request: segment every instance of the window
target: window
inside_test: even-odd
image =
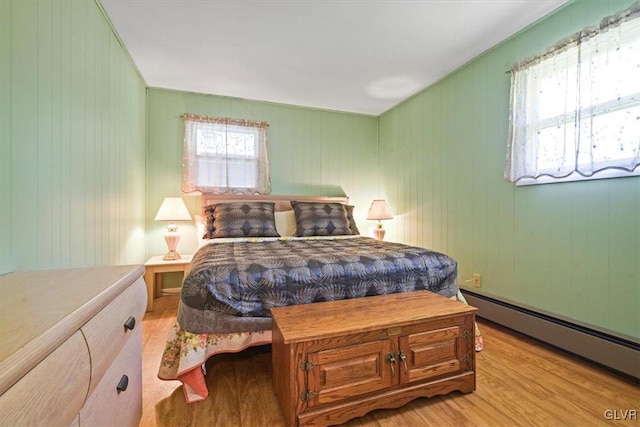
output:
[[[604,20],[596,27],[589,27],[560,42],[542,54],[514,65],[511,70],[511,92],[509,142],[505,178],[520,185],[525,184],[636,175],[640,174],[640,2],[630,8]]]
[[[270,193],[266,133],[267,124],[265,122],[184,115],[185,127],[183,175],[183,191],[188,193],[198,191],[208,193],[252,193],[266,194]]]

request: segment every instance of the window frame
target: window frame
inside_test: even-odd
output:
[[[590,66],[609,54],[609,43],[613,41],[618,49],[623,46],[634,52],[640,49],[640,7],[636,5],[613,16],[603,19],[599,27],[590,27],[565,39],[541,54],[515,64],[511,69],[511,85],[508,152],[505,179],[519,185],[527,185],[633,176],[640,176],[640,131],[636,148],[635,128],[640,125],[633,120],[637,113],[640,121],[640,86],[636,87],[633,73],[629,69],[634,63],[618,74],[623,82],[629,82],[630,92],[619,91],[621,86],[600,93],[591,91],[593,85],[610,75],[611,71],[595,73]],[[632,148],[624,156],[617,157],[612,149],[596,151],[596,146],[608,140],[607,136],[615,135],[615,129],[595,140],[590,138],[598,136],[597,125],[593,120],[598,118],[606,120],[606,115],[618,113],[625,110],[630,112],[632,119],[620,119],[612,116],[610,120],[632,126],[631,136],[618,137],[619,146]],[[544,85],[545,80],[553,82],[555,78],[565,85],[555,95],[569,107],[560,109],[555,115],[542,117],[543,108],[550,103],[541,102],[551,85]],[[564,136],[555,140],[556,144],[545,149],[541,132],[558,128]],[[583,89],[593,97],[603,93],[607,99],[596,99],[590,104],[584,104]],[[544,156],[549,149],[557,153],[553,167],[539,166],[554,156]],[[614,29],[623,24],[628,26],[615,33],[607,33],[609,25]],[[575,89],[571,79],[564,80],[563,73],[576,78]],[[618,70],[606,61],[607,69]],[[588,136],[589,148],[585,149],[585,140]],[[600,80],[592,80],[594,73]],[[584,161],[587,156],[591,161]]]
[[[266,194],[270,194],[270,183],[266,134],[267,122],[191,115],[183,115],[185,122],[183,176],[182,188],[185,193]],[[233,134],[250,136],[252,141],[240,141],[244,138],[238,138],[240,145],[251,142],[253,154],[229,153],[230,141],[228,136]],[[212,133],[210,143],[203,142],[207,137],[206,132]],[[216,137],[224,140],[216,142]],[[243,181],[248,177],[251,181]]]

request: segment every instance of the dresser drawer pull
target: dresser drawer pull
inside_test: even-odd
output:
[[[126,391],[126,390],[128,386],[128,377],[127,375],[123,375],[120,380],[117,386],[117,391],[118,393]]]
[[[128,330],[132,330],[135,328],[135,324],[136,322],[134,317],[130,316],[124,324],[125,329]]]

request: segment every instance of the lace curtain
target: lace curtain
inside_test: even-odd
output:
[[[586,28],[551,47],[546,52],[516,64],[511,68],[510,123],[505,178],[513,183],[527,177],[533,179],[543,176],[562,178],[577,174],[590,178],[602,170],[615,169],[630,173],[640,170],[640,2],[636,2],[630,8],[602,20],[598,26]]]
[[[270,183],[266,133],[268,125],[266,122],[188,115],[183,115],[185,128],[182,190],[186,193],[198,192],[209,193],[267,194],[271,192]]]

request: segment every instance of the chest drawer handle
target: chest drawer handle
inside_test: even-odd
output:
[[[136,322],[134,317],[130,316],[126,321],[124,324],[125,329],[128,330],[132,330],[135,328],[135,324]]]
[[[126,391],[126,390],[128,386],[128,377],[127,375],[123,375],[120,380],[117,386],[117,391],[118,393]]]

